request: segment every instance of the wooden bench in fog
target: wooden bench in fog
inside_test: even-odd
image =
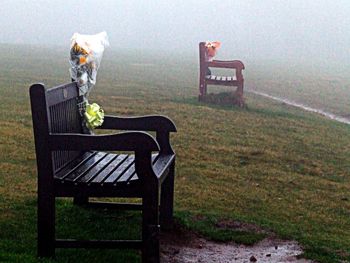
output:
[[[199,75],[199,101],[201,101],[203,97],[207,95],[207,85],[214,85],[233,86],[237,87],[236,94],[237,102],[238,100],[241,107],[244,103],[243,98],[243,92],[244,80],[243,76],[242,71],[245,68],[243,63],[238,60],[225,61],[219,60],[214,60],[210,61],[207,54],[206,49],[205,42],[200,42],[199,45],[200,70]],[[211,74],[210,68],[221,68],[232,69],[232,75],[226,76],[216,76]]]
[[[70,83],[60,86],[47,89],[41,84],[35,84],[30,87],[30,93],[38,175],[38,257],[53,257],[55,253],[55,248],[133,248],[142,250],[142,262],[159,262],[159,235],[160,227],[165,229],[172,227],[173,217],[173,203],[175,154],[169,142],[169,133],[177,131],[174,123],[165,116],[150,116],[123,118],[106,115],[101,129],[129,130],[125,132],[105,135],[83,134],[81,117],[78,111],[77,104],[82,98],[78,96],[78,89],[76,83]],[[142,210],[142,240],[92,240],[56,239],[55,232],[55,201],[56,197],[73,197],[75,204],[96,207],[111,207]],[[142,204],[120,204],[89,201],[89,197],[112,197],[141,198]],[[156,140],[150,135],[144,131],[156,131]],[[119,152],[112,153],[107,151]]]

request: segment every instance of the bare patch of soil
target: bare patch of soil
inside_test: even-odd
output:
[[[161,262],[168,263],[210,263],[253,262],[267,262],[271,263],[284,262],[309,263],[314,262],[306,259],[298,259],[298,255],[302,254],[303,251],[301,247],[296,241],[282,240],[277,238],[272,235],[252,246],[241,245],[232,242],[228,243],[222,243],[210,241],[191,231],[189,231],[177,225],[172,232],[162,233],[161,238]],[[247,228],[251,230],[255,229],[260,232],[263,230],[256,226],[242,224],[242,228],[246,230]],[[234,228],[237,228],[238,222],[220,222],[223,224],[235,224]]]
[[[262,228],[256,225],[242,222],[230,220],[221,220],[217,222],[216,226],[217,228],[228,229],[243,231],[259,233],[268,233],[272,235],[273,233]]]

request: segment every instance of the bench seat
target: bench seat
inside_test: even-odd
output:
[[[236,76],[220,76],[210,75],[206,75],[206,77],[204,77],[208,80],[222,81],[225,82],[237,81],[237,80]]]
[[[93,151],[88,151],[75,159],[59,170],[54,175],[55,181],[60,183],[77,185],[98,186],[96,185],[105,186],[114,186],[136,184],[140,182],[135,170],[135,159],[133,154],[121,154]],[[175,158],[174,154],[163,155],[157,154],[152,154],[152,162],[155,173],[160,179],[169,167]]]

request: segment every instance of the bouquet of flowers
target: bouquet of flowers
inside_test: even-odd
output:
[[[81,95],[84,95],[89,93],[93,85],[95,85],[97,72],[103,55],[104,50],[109,44],[106,31],[101,33],[93,35],[84,35],[77,33],[74,34],[71,40],[70,59],[70,66],[71,64],[70,72],[72,80],[77,81],[80,89]]]
[[[221,44],[221,43],[217,41],[215,42],[211,42],[207,41],[205,44],[207,57],[210,62],[216,54],[217,50],[220,48]]]
[[[82,96],[82,102],[79,103],[79,110],[81,115],[84,116],[85,123],[83,123],[84,128],[92,129],[102,125],[103,121],[104,113],[101,107],[95,103],[91,104],[88,103],[88,95],[92,88],[96,83],[97,72],[102,58],[104,50],[109,44],[106,31],[93,35],[84,35],[77,33],[74,34],[71,40],[70,55],[70,73],[72,80],[77,82],[79,89],[79,95]]]

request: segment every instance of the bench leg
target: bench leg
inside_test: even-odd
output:
[[[244,107],[245,105],[243,97],[243,82],[239,83],[237,87],[235,96],[236,96],[238,102],[238,106],[240,107]]]
[[[158,185],[146,193],[143,198],[142,219],[142,263],[160,263],[159,240],[159,218],[158,220],[159,207],[158,203],[159,197],[159,191]]]
[[[206,77],[204,76],[202,77],[200,77],[199,86],[199,98],[198,96],[199,101],[201,101],[204,95],[205,96],[207,93],[207,85],[204,79]]]
[[[170,170],[168,176],[162,184],[161,189],[160,211],[160,221],[161,229],[164,230],[168,230],[172,229],[173,225],[173,212],[174,192],[174,188],[175,166],[175,161],[171,164]]]
[[[55,255],[55,243],[54,245],[55,239],[55,197],[50,194],[39,194],[38,197],[37,223],[38,233],[38,248],[37,246],[38,257],[48,257],[53,258]]]

